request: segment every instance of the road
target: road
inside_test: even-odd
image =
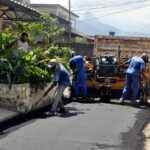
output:
[[[143,129],[150,120],[149,108],[138,108],[132,107],[128,105],[119,105],[115,103],[111,104],[99,103],[85,103],[73,102],[66,105],[67,111],[66,115],[59,115],[52,117],[44,117],[40,116],[32,117],[21,123],[19,123],[14,126],[7,129],[3,132],[1,132],[0,139],[0,150],[142,150],[144,143],[144,136],[142,132]]]

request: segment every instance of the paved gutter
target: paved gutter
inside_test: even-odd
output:
[[[150,150],[150,122],[146,127],[143,132],[145,136],[144,150]]]
[[[0,123],[4,122],[15,117],[19,115],[19,113],[14,111],[9,110],[2,108],[0,108]]]

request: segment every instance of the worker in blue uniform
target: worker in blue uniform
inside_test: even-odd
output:
[[[87,78],[86,71],[84,65],[84,60],[82,56],[80,55],[76,55],[76,54],[73,50],[71,53],[71,59],[69,61],[70,68],[72,69],[74,76],[74,80],[73,78],[74,83],[73,90],[73,96],[77,97],[79,96],[80,84],[82,88],[82,95],[84,98],[87,94],[87,86],[86,82]]]
[[[44,97],[56,86],[57,86],[54,97],[53,104],[51,110],[46,113],[47,115],[51,116],[55,115],[56,111],[59,110],[58,112],[63,113],[65,113],[65,109],[62,99],[63,93],[66,88],[66,87],[70,86],[70,76],[67,70],[62,64],[57,62],[56,59],[52,59],[51,58],[49,66],[48,64],[47,67],[47,68],[53,71],[54,75],[52,83],[48,89],[44,94],[43,97]]]
[[[126,84],[123,90],[122,95],[120,99],[120,102],[123,103],[127,96],[127,95],[129,92],[132,86],[132,91],[131,102],[134,104],[136,101],[137,96],[139,88],[139,85],[141,72],[145,70],[145,67],[148,57],[144,52],[141,56],[142,57],[134,56],[125,63],[122,65],[129,63],[129,66],[126,72]]]

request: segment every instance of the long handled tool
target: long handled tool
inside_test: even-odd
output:
[[[50,91],[49,88],[43,95],[43,96],[34,103],[33,107],[35,107],[39,102],[43,100],[43,98],[47,96]],[[55,89],[54,96],[56,92],[56,91]]]
[[[49,92],[49,88],[42,96],[41,98],[40,98],[34,103],[30,100],[28,104],[25,103],[25,101],[18,101],[16,105],[17,107],[18,112],[23,113],[23,114],[27,113],[32,109],[30,108],[34,109],[35,107],[36,106],[37,106],[39,102],[43,100],[43,98],[47,96]],[[54,94],[56,92],[55,90]]]
[[[51,85],[47,90],[48,91],[45,91],[42,97],[34,103],[34,106],[36,106],[44,97],[48,95],[48,94],[52,89],[54,86]]]

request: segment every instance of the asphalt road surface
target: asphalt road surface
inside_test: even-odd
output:
[[[108,104],[102,103],[85,103],[73,102],[66,105],[67,111],[66,115],[59,115],[52,117],[43,117],[40,115],[35,114],[36,117],[26,118],[26,121],[21,122],[12,127],[11,126],[3,131],[0,136],[0,150],[143,150],[144,140],[144,136],[142,131],[146,125],[150,120],[150,112],[149,108],[140,108],[132,107],[129,105]]]

